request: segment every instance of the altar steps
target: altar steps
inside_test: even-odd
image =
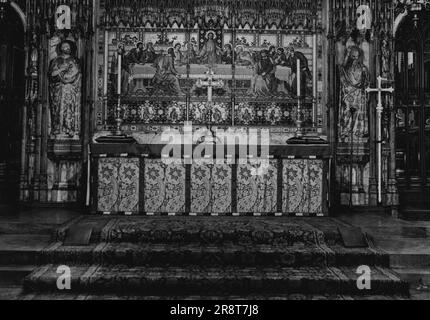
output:
[[[169,299],[174,297],[206,299],[234,297],[260,300],[271,299],[329,299],[336,300],[377,297],[383,296],[387,299],[408,298],[410,286],[390,270],[389,256],[374,248],[348,249],[342,245],[337,229],[343,223],[334,219],[287,219],[207,218],[155,217],[151,218],[123,217],[88,217],[76,222],[83,227],[93,226],[94,233],[88,246],[64,246],[70,224],[56,231],[56,242],[41,252],[38,258],[38,268],[25,278],[23,299],[41,299],[45,296],[65,296],[69,299],[90,299],[124,297],[142,299]],[[372,290],[359,291],[357,287],[357,267],[364,265],[371,267]],[[57,268],[63,264],[71,268],[71,290],[66,292],[57,290]]]
[[[20,288],[12,288],[12,291],[6,296],[7,300],[47,301],[123,301],[194,301],[198,300],[209,301],[276,301],[300,301],[304,300],[325,301],[349,301],[353,300],[386,301],[393,301],[409,300],[403,296],[389,296],[385,295],[369,296],[334,295],[317,295],[295,294],[278,295],[274,296],[270,295],[246,295],[234,296],[230,295],[218,296],[186,296],[182,295],[178,296],[152,296],[130,295],[121,295],[113,294],[109,295],[93,294],[51,294],[47,293],[43,294],[23,294]],[[2,298],[1,291],[0,292],[0,298]]]
[[[402,281],[393,273],[387,269],[376,267],[372,269],[372,286],[370,290],[362,291],[357,288],[357,276],[355,268],[242,268],[235,267],[211,268],[194,267],[190,268],[168,268],[105,266],[96,265],[94,266],[79,266],[71,267],[71,290],[67,293],[92,294],[118,294],[147,296],[192,295],[202,296],[221,295],[265,295],[269,296],[291,294],[322,295],[374,295],[407,296],[409,292],[409,285]],[[23,281],[25,291],[58,293],[57,283],[58,277],[56,265],[47,265],[37,269]]]
[[[45,264],[88,265],[100,265],[144,266],[163,267],[167,266],[184,267],[196,266],[209,267],[217,267],[232,266],[245,267],[250,265],[261,267],[317,267],[340,266],[351,267],[365,265],[389,268],[389,255],[370,249],[346,249],[341,246],[311,245],[298,243],[292,246],[274,245],[245,245],[231,244],[220,246],[212,245],[190,244],[186,245],[158,244],[114,243],[101,243],[83,247],[73,247],[60,245],[54,246],[39,256],[39,263]]]

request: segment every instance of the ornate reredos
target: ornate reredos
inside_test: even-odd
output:
[[[321,10],[322,0],[247,0],[243,1],[229,0],[151,0],[144,1],[135,0],[105,0],[100,4],[105,11],[102,23],[107,27],[123,27],[138,28],[142,27],[157,28],[193,28],[197,26],[201,28],[220,28],[281,29],[285,31],[300,29],[310,31],[314,30],[314,20]]]
[[[118,86],[118,46],[124,46],[121,90],[125,124],[138,131],[149,125],[179,125],[185,121],[201,124],[214,124],[226,126],[246,126],[253,125],[296,128],[297,85],[294,79],[296,60],[294,56],[287,63],[288,48],[293,48],[302,59],[303,116],[308,127],[323,126],[322,110],[324,91],[324,85],[318,86],[318,81],[323,82],[324,67],[323,42],[323,0],[249,0],[245,1],[227,0],[105,0],[100,3],[99,25],[104,31],[99,45],[106,50],[98,56],[107,62],[98,73],[105,76],[105,88],[99,87],[99,97],[108,101],[99,113],[98,126],[112,123],[117,103],[116,95]],[[214,70],[215,80],[223,81],[224,87],[213,88],[213,105],[208,104],[208,88],[198,86],[198,80],[204,80],[209,68]],[[266,63],[258,64],[265,51],[270,52],[273,69]],[[135,51],[138,43],[144,43],[144,52]],[[174,63],[159,58],[173,55]],[[154,46],[155,54],[146,47],[150,44]],[[274,63],[276,57],[283,61]]]

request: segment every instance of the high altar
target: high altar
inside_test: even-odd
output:
[[[0,190],[15,189],[24,204],[70,206],[98,213],[157,214],[226,214],[327,215],[329,210],[345,206],[388,206],[395,215],[399,208],[399,196],[427,198],[427,164],[420,164],[426,149],[427,107],[420,111],[414,94],[407,107],[403,77],[407,59],[416,59],[402,41],[396,46],[396,34],[408,18],[412,30],[419,28],[421,17],[418,13],[428,1],[329,0],[86,0],[0,0],[0,18],[21,32],[22,39],[9,39],[11,53],[3,64],[25,68],[25,77],[15,84],[10,72],[2,73],[1,77],[24,91],[13,99],[20,108],[8,108],[7,113],[23,121],[2,121],[15,127],[14,142],[3,138],[10,164],[7,170],[14,178],[14,189],[3,181],[5,160],[0,160]],[[402,88],[393,94],[389,87]],[[413,31],[403,38],[418,36]]]
[[[321,1],[162,1],[132,2],[106,1],[100,16],[103,28],[99,29],[98,78],[100,103],[97,107],[97,132],[91,144],[92,170],[95,174],[91,196],[94,211],[99,213],[205,215],[292,215],[317,216],[327,215],[328,209],[330,147],[319,138],[326,138],[326,121],[322,107],[326,98],[322,27],[326,18]],[[163,152],[170,139],[165,140],[166,131],[178,146],[185,148],[184,126],[190,127],[191,135],[189,143],[192,156],[182,153],[171,163]],[[265,165],[264,171],[254,174],[263,161]],[[289,143],[293,137],[303,138]],[[224,139],[218,138],[221,130]]]

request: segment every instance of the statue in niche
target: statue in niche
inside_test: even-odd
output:
[[[406,125],[406,115],[402,108],[401,110],[400,108],[399,108],[396,113],[396,127],[399,128],[404,128]]]
[[[57,48],[57,57],[52,60],[49,68],[50,90],[51,131],[52,136],[57,139],[66,138],[79,139],[81,131],[81,88],[82,76],[79,64],[75,57],[76,49],[75,43],[71,41],[65,40],[60,43]]]
[[[200,61],[202,64],[206,64],[212,66],[220,63],[221,59],[222,50],[217,45],[216,40],[216,36],[215,32],[211,31],[209,31],[206,36],[206,42],[203,46],[199,53],[198,57]]]
[[[368,136],[368,118],[366,92],[365,91],[369,84],[369,73],[368,69],[363,62],[363,52],[358,46],[352,46],[347,49],[347,53],[343,64],[340,68],[341,96],[339,115],[339,140],[342,142],[350,142],[352,134],[355,142],[363,142]]]
[[[382,43],[381,49],[382,55],[382,77],[386,79],[390,79],[391,77],[391,63],[390,65],[391,55],[390,44],[388,40],[383,38]]]

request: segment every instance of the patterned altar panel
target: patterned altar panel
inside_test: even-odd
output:
[[[191,173],[191,212],[197,214],[206,214],[210,213],[225,214],[232,212],[232,167],[227,164],[217,164],[213,165],[203,164],[196,164],[192,166]]]
[[[258,125],[291,127],[295,125],[297,118],[297,102],[295,101],[289,103],[285,102],[261,101],[257,103],[243,101],[237,103],[235,106],[235,125]],[[302,113],[303,111],[304,126],[312,124],[312,101],[306,101],[303,105]]]
[[[277,213],[277,180],[278,170],[277,161],[271,161],[268,167],[261,172],[262,174],[255,175],[254,174],[259,166],[250,164],[238,166],[237,187],[237,199],[238,197],[237,207],[238,213]]]
[[[98,212],[130,212],[135,213],[139,211],[139,159],[115,158],[99,159],[98,180]]]
[[[323,200],[323,161],[313,160],[284,160],[283,179],[283,212],[293,214],[302,214],[306,216],[312,214],[322,214],[323,210],[322,206]]]
[[[215,102],[213,106],[209,107],[207,102],[200,101],[202,102],[192,102],[190,105],[190,115],[189,120],[197,125],[201,125],[209,123],[221,125],[231,125],[232,121],[231,103],[223,102]]]
[[[140,102],[134,99],[124,100],[124,113],[123,118],[125,123],[132,125],[141,124],[152,125],[159,124],[182,125],[186,119],[186,111],[187,107],[185,102],[181,101],[162,101],[161,99],[156,101],[151,100],[142,101]],[[114,121],[116,113],[117,104],[113,103],[110,103],[108,116],[111,121]]]
[[[323,213],[322,205],[324,201],[324,189],[323,185],[324,177],[324,161],[316,161],[308,160],[309,170],[309,176],[310,198],[310,208],[309,213]]]
[[[184,165],[171,164],[169,165],[164,164],[161,160],[155,160],[149,159],[145,161],[145,212],[154,214],[169,213],[181,214],[185,212],[186,170]]]

